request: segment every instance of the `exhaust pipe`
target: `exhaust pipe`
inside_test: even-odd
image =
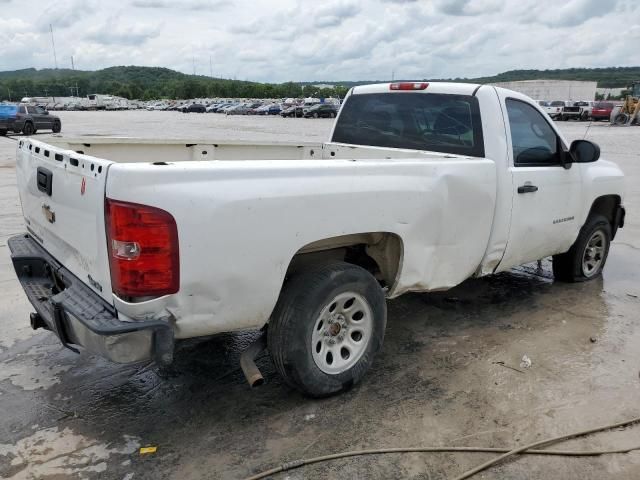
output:
[[[240,355],[240,365],[245,376],[251,388],[260,386],[264,383],[264,379],[260,371],[255,363],[255,358],[266,349],[266,335],[263,333]]]

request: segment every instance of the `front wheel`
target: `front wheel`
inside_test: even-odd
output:
[[[22,132],[26,137],[35,133],[35,130],[33,124],[29,122],[26,122],[22,130]]]
[[[341,262],[336,262],[309,270],[291,278],[284,287],[268,326],[268,348],[277,371],[289,385],[312,397],[324,397],[347,390],[359,382],[370,367],[376,354],[382,346],[386,322],[386,306],[384,294],[376,279],[367,271],[358,266]]]
[[[606,217],[599,215],[595,215],[587,220],[575,242],[568,252],[553,257],[553,270],[554,276],[557,280],[569,282],[580,282],[590,280],[600,275],[607,259],[611,240],[611,225]]]
[[[55,133],[59,133],[61,130],[61,123],[58,121],[54,122],[54,123],[52,127],[52,132]]]
[[[319,118],[319,114],[316,112],[313,113],[313,118],[317,118],[315,119]]]

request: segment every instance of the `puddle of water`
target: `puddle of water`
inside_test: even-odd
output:
[[[94,440],[75,433],[69,428],[60,429],[53,427],[37,431],[32,435],[18,441],[15,445],[5,444],[0,444],[0,477],[9,480],[26,480],[54,478],[85,478],[84,474],[93,473],[104,473],[107,469],[107,460],[113,455],[131,455],[139,448],[140,444],[136,438],[125,435],[119,445],[102,444]],[[3,468],[3,462],[9,459],[8,466]]]
[[[47,389],[61,382],[59,375],[72,368],[73,364],[62,365],[57,362],[52,361],[50,357],[51,351],[61,349],[58,345],[53,346],[45,345],[39,345],[30,348],[26,353],[18,354],[13,358],[4,362],[0,363],[0,382],[8,380],[15,386],[25,390]]]

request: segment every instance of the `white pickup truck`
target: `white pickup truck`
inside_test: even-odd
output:
[[[540,107],[526,96],[500,88],[466,84],[407,82],[354,87],[346,97],[328,143],[220,143],[210,140],[146,140],[123,138],[23,138],[17,146],[17,176],[27,233],[9,239],[14,267],[34,310],[30,323],[54,331],[66,347],[98,353],[117,362],[172,361],[175,340],[240,330],[266,330],[240,359],[244,372],[252,385],[262,380],[252,358],[266,346],[278,372],[292,386],[311,396],[325,396],[347,389],[362,378],[382,344],[387,320],[385,300],[409,292],[448,289],[471,277],[491,274],[552,255],[556,279],[583,282],[601,274],[612,238],[624,223],[623,174],[615,164],[600,159],[598,146],[582,139],[569,144]]]

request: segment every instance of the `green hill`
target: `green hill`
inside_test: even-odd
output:
[[[0,99],[16,99],[27,96],[69,96],[77,90],[80,97],[92,93],[112,94],[132,99],[180,98],[219,97],[235,97],[278,98],[288,96],[296,97],[303,94],[304,87],[297,83],[269,84],[189,75],[165,68],[130,66],[118,66],[95,71],[83,71],[63,69],[29,69],[0,72]],[[334,91],[325,91],[325,97]],[[309,91],[319,89],[307,87]]]
[[[83,71],[64,69],[28,69],[0,72],[0,100],[15,100],[25,96],[68,96],[77,91],[80,96],[95,93],[119,95],[131,99],[222,97],[241,97],[264,98],[299,97],[303,95],[329,96],[334,95],[343,96],[350,86],[387,80],[290,82],[278,84],[262,83],[189,75],[166,68],[131,66],[117,66],[95,71]],[[424,78],[429,81],[444,80],[460,82],[486,83],[542,79],[597,81],[599,87],[623,88],[640,79],[640,67],[608,67],[604,68],[577,68],[553,70],[514,70],[487,77],[444,79]],[[323,83],[335,85],[335,88],[319,89],[313,85]]]

